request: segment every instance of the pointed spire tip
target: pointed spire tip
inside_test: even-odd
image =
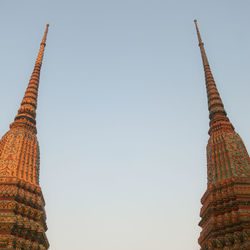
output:
[[[46,41],[48,30],[49,24],[47,24],[42,41],[40,45],[40,47],[38,55],[36,60],[34,69],[31,76],[29,83],[24,96],[17,114],[12,124],[10,124],[10,128],[15,127],[27,127],[31,128],[32,131],[36,133],[36,114],[37,102],[38,92],[40,73],[44,53],[44,49],[46,45]]]

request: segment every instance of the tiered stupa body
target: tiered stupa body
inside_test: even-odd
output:
[[[243,142],[239,135],[235,131],[233,126],[228,118],[211,72],[199,31],[196,19],[195,22],[204,68],[207,93],[210,124],[209,134],[210,136],[207,147],[207,189],[201,200],[202,206],[200,214],[201,220],[199,224],[202,228],[200,236],[198,240],[202,250],[222,249],[225,250],[245,250],[250,249],[249,239],[250,219],[250,158]]]
[[[45,204],[39,183],[39,168],[40,164],[39,153],[39,147],[36,134],[36,113],[38,90],[40,74],[43,56],[48,29],[48,24],[46,29],[40,48],[33,72],[20,107],[14,121],[10,126],[10,130],[4,135],[0,141],[0,249],[35,249],[44,250],[49,248],[49,244],[45,233],[47,229],[46,222],[46,216],[44,208]]]

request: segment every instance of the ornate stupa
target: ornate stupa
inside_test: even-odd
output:
[[[207,94],[210,124],[209,133],[210,137],[207,146],[207,189],[201,200],[202,206],[200,214],[201,218],[199,225],[202,229],[200,236],[198,241],[202,250],[219,249],[227,250],[231,249],[238,250],[245,250],[250,249],[249,235],[250,225],[250,159],[245,146],[240,136],[236,133],[234,128],[228,117],[218,91],[211,71],[197,24],[195,19],[195,23],[204,69]]]
[[[36,113],[38,92],[40,73],[49,25],[47,25],[40,47],[35,66],[19,109],[13,123],[11,123],[9,131],[4,135],[0,141],[0,249],[35,249],[44,250],[49,248],[49,244],[45,233],[47,229],[46,220],[46,216],[44,208],[45,204],[39,183],[39,170],[40,166],[39,147],[37,138],[36,119]]]

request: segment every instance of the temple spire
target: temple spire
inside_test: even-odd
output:
[[[47,26],[41,44],[37,59],[36,58],[35,66],[19,109],[14,121],[10,126],[10,128],[0,140],[0,249],[36,249],[45,250],[49,249],[49,243],[46,235],[47,227],[46,222],[45,203],[39,182],[40,166],[40,156],[39,145],[36,133],[36,113],[38,90],[40,72],[49,24]]]
[[[201,220],[199,225],[202,229],[198,241],[202,250],[223,249],[249,249],[249,218],[250,208],[249,204],[250,196],[250,159],[243,141],[239,135],[235,131],[231,123],[228,118],[214,80],[210,68],[196,20],[195,23],[204,69],[207,92],[210,123],[209,138],[206,150],[207,154],[207,189],[201,199],[202,207],[200,213]]]
[[[210,131],[211,133],[211,129],[214,125],[218,125],[218,122],[226,123],[227,127],[231,129],[234,129],[227,116],[227,114],[224,108],[224,106],[220,96],[214,80],[204,48],[204,44],[201,38],[201,37],[197,23],[197,20],[194,20],[196,28],[201,54],[204,69],[206,85],[207,92],[208,104],[210,123]]]
[[[46,45],[46,41],[49,25],[48,23],[46,27],[46,28],[40,47],[39,51],[31,77],[29,83],[17,114],[15,118],[13,123],[10,126],[10,128],[19,127],[24,127],[28,128],[32,130],[36,133],[36,111],[37,105],[38,89],[39,85],[40,73],[44,53],[44,49]]]

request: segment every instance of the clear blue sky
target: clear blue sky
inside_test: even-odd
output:
[[[206,146],[208,138],[208,115],[203,70],[193,19],[197,19],[213,73],[230,119],[249,150],[250,146],[249,124],[250,94],[250,28],[249,1],[215,0],[208,1],[192,0],[72,0],[14,1],[1,0],[0,5],[0,28],[1,32],[0,47],[0,136],[6,132],[17,111],[33,68],[46,23],[50,25],[40,83],[37,118],[41,157],[40,180],[46,202],[48,230],[47,235],[53,250],[198,250],[200,199],[206,188]]]

